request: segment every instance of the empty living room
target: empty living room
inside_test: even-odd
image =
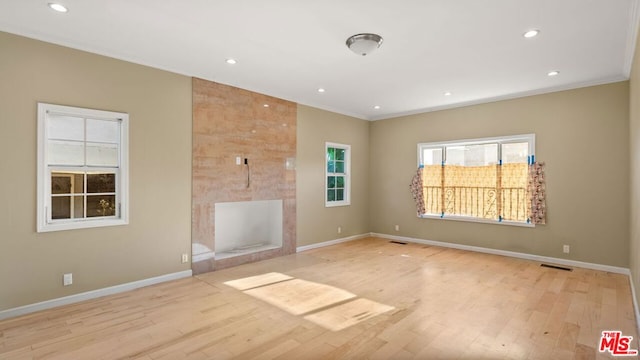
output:
[[[0,359],[601,359],[638,357],[640,276],[640,0],[443,1],[433,0],[389,3],[384,1],[214,1],[183,2],[39,0],[4,2],[0,18],[0,165]]]

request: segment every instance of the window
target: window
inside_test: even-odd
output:
[[[40,103],[38,107],[38,207],[37,226],[38,232],[116,225],[128,224],[128,168],[127,164],[128,152],[128,114]]]
[[[530,224],[529,211],[529,197],[527,191],[529,165],[534,162],[535,134],[514,136],[458,141],[418,144],[419,167],[421,168],[424,205],[425,212],[419,216],[478,221]]]
[[[325,143],[326,165],[325,203],[326,207],[350,205],[350,146],[333,143]]]

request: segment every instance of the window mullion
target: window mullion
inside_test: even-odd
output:
[[[445,207],[445,176],[446,170],[445,172],[446,160],[446,147],[443,147],[442,150],[441,172],[441,192],[440,196],[441,208],[441,213],[440,215],[442,219],[445,215],[446,210]]]
[[[501,158],[496,166],[496,210],[498,217],[498,221],[502,222],[503,216],[503,200],[502,177],[502,161]]]
[[[87,217],[87,179],[88,175],[86,169],[83,173],[83,190],[82,194],[83,202],[83,218],[86,219]]]

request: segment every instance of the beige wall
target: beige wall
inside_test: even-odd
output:
[[[371,230],[375,232],[505,250],[624,267],[628,267],[629,235],[629,188],[628,95],[628,81],[611,84],[485,104],[373,122],[371,126],[370,146],[371,150],[370,184]],[[546,162],[548,224],[531,228],[430,219],[418,219],[408,187],[417,165],[416,143],[519,134],[536,133],[536,159]],[[567,255],[562,253],[562,244],[571,245],[571,253]],[[590,211],[590,204],[598,204],[600,211]],[[400,232],[394,231],[394,224],[400,225]]]
[[[630,267],[632,279],[636,292],[637,301],[640,303],[640,199],[640,35],[636,44],[630,80],[630,92],[629,96],[630,102],[630,158],[630,173],[631,177],[630,186],[630,198],[631,202],[630,221]]]
[[[0,32],[0,152],[1,156],[0,205],[0,310],[189,269],[189,264],[181,264],[181,253],[190,253],[191,136],[191,78],[32,40]],[[44,233],[36,233],[36,102],[43,102],[125,112],[130,114],[130,224],[125,226]],[[62,287],[62,274],[73,272],[74,285]]]
[[[369,130],[370,122],[298,104],[296,181],[297,187],[297,247],[366,233],[370,231],[368,216],[370,201],[368,173],[369,163]],[[324,200],[325,141],[351,145],[352,176],[351,206],[326,208]],[[342,226],[342,234],[337,233],[337,226]]]

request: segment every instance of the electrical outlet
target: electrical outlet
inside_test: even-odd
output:
[[[567,253],[566,254],[570,253],[570,245],[563,245],[563,253]]]
[[[341,234],[342,230],[341,226],[338,226],[337,229],[337,233],[340,234]]]
[[[400,231],[400,226],[396,224],[395,227],[395,231]]]
[[[63,275],[63,286],[65,286],[72,285],[73,281],[72,273],[68,273]]]
[[[188,260],[188,255],[187,253],[183,253],[182,256],[182,260],[181,258],[182,263],[186,263],[190,260]]]

